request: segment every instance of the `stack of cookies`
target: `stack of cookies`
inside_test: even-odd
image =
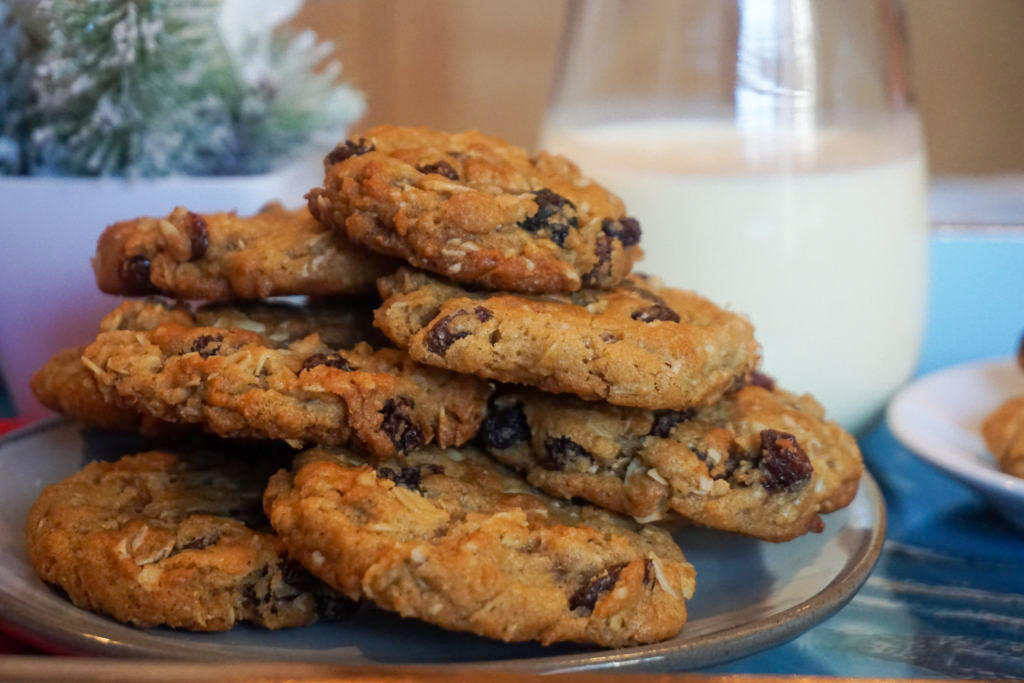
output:
[[[55,410],[102,428],[138,431],[157,439],[158,449],[96,464],[45,491],[31,510],[27,531],[32,562],[42,578],[63,588],[77,605],[137,625],[220,631],[243,619],[273,629],[336,616],[357,600],[440,626],[509,641],[578,642],[615,647],[665,640],[682,629],[696,574],[667,530],[688,523],[779,542],[822,529],[820,516],[851,501],[862,471],[857,444],[809,397],[787,393],[759,371],[759,348],[749,321],[691,293],[630,272],[640,255],[641,227],[617,199],[560,156],[528,153],[493,137],[384,126],[337,147],[326,156],[324,185],[308,193],[308,209],[288,211],[274,205],[252,217],[175,210],[170,216],[118,222],[103,232],[93,264],[102,291],[132,297],[101,321],[95,341],[56,355],[32,381],[37,397]]]

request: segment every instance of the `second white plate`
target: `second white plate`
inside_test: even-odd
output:
[[[888,406],[887,417],[891,431],[906,447],[931,464],[943,470],[979,492],[1012,523],[1024,530],[1024,479],[1001,472],[983,442],[980,432],[981,421],[1011,396],[1024,395],[1024,375],[1013,358],[966,363],[942,369],[923,376],[907,385],[897,393]]]

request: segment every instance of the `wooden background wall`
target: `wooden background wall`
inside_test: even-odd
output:
[[[335,41],[348,78],[366,93],[371,108],[360,126],[382,122],[429,125],[453,130],[474,127],[532,146],[547,101],[567,0],[308,0],[295,25],[314,28],[323,38]],[[1024,170],[1024,0],[906,0],[914,87],[924,121],[932,170],[941,174],[973,174]]]

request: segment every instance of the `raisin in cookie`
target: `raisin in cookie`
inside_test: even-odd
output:
[[[452,630],[467,631],[506,641],[539,640],[542,644],[572,640],[613,647],[663,640],[678,632],[686,618],[684,601],[694,593],[695,573],[666,531],[656,527],[644,527],[592,507],[561,503],[530,489],[522,480],[473,449],[443,451],[431,448],[412,452],[403,459],[368,466],[350,452],[311,451],[298,456],[294,473],[278,472],[268,486],[264,508],[291,555],[328,584],[354,600],[364,596],[381,607]]]
[[[1018,477],[1024,477],[1024,396],[1013,398],[1002,404],[999,408],[986,418],[981,427],[981,433],[989,450],[995,458],[1000,470]],[[1022,345],[1021,364],[1024,368],[1024,345]]]
[[[584,286],[609,287],[618,284],[629,272],[633,262],[641,256],[639,222],[625,215],[620,199],[586,177],[567,159],[542,152],[531,158],[525,150],[474,131],[452,134],[421,128],[381,126],[368,131],[359,141],[347,141],[327,155],[325,186],[309,193],[309,208],[318,219],[337,228],[355,242],[457,280],[499,290],[531,292],[572,292]]]
[[[194,311],[183,305],[172,305],[155,298],[125,301],[101,320],[100,331],[131,330],[146,331],[164,324],[242,329],[262,333],[272,345],[280,346],[317,332],[323,343],[332,348],[348,348],[363,340],[380,341],[380,334],[372,326],[369,308],[340,303],[303,306],[261,303],[216,304],[203,306]],[[85,346],[58,352],[32,378],[31,386],[34,394],[42,404],[62,414],[102,428],[137,431],[153,435],[163,434],[167,429],[167,423],[105,398],[93,374],[80,360]]]
[[[424,273],[403,269],[377,283],[384,302],[375,315],[376,325],[418,362],[501,381],[533,385],[545,391],[571,393],[589,400],[604,400],[614,404],[655,409],[679,409],[711,402],[759,363],[759,348],[748,320],[721,309],[694,293],[661,287],[653,281],[634,276],[613,290],[584,290],[568,295],[531,296],[467,290],[441,281]]]
[[[362,294],[372,290],[374,279],[394,269],[393,261],[363,250],[314,220],[306,208],[290,211],[273,204],[254,216],[241,217],[233,213],[197,214],[179,206],[167,218],[139,218],[110,225],[99,238],[93,266],[99,288],[106,293],[134,296],[161,293],[181,299],[259,299],[277,295],[315,295]]]
[[[828,512],[847,505],[855,494],[863,466],[855,440],[837,425],[824,419],[821,407],[811,398],[761,386],[747,386],[701,409],[649,411],[586,402],[529,391],[510,390],[494,398],[480,433],[480,442],[494,457],[522,472],[530,483],[560,498],[580,498],[647,522],[676,514],[700,525],[780,542],[820,528],[819,512]]]
[[[335,612],[349,602],[320,583],[287,557],[281,541],[267,529],[261,532],[248,525],[267,527],[258,503],[273,466],[255,457],[232,461],[209,453],[185,455],[161,451],[153,451],[125,457],[116,462],[93,462],[75,475],[45,489],[30,510],[25,527],[31,564],[42,579],[62,588],[76,605],[139,627],[162,625],[200,631],[223,631],[244,620],[271,629],[304,625]]]
[[[418,365],[398,349],[375,349],[364,343],[347,350],[331,349],[315,334],[279,347],[260,334],[247,330],[165,324],[148,331],[122,330],[102,333],[83,352],[82,361],[92,373],[106,401],[169,422],[199,425],[220,436],[280,439],[336,446],[354,439],[382,458],[435,440],[444,446],[461,444],[474,435],[482,418],[491,388],[481,380]]]

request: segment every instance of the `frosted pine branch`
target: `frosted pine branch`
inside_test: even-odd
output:
[[[275,25],[293,15],[300,3],[294,0],[45,0],[31,7],[31,22],[39,40],[25,40],[5,0],[0,2],[0,172],[65,175],[156,176],[171,174],[255,173],[265,171],[311,146],[332,144],[365,108],[361,96],[338,80],[341,65],[330,61],[331,47],[307,31],[291,37],[272,35]]]

